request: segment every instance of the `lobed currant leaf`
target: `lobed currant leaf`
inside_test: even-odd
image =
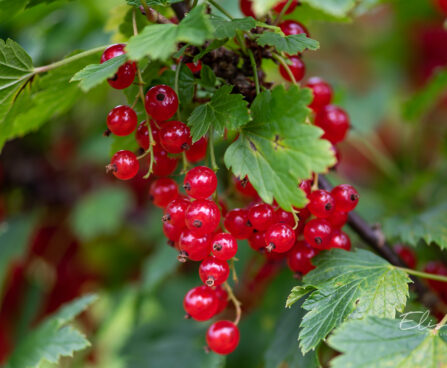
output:
[[[282,86],[277,86],[273,90],[262,92],[255,100],[252,105],[252,113],[253,121],[243,127],[239,137],[227,150],[224,158],[226,166],[231,169],[235,175],[242,178],[246,176],[264,202],[272,203],[274,198],[284,210],[291,211],[293,206],[300,208],[307,204],[306,196],[298,187],[299,180],[309,178],[312,172],[323,172],[333,165],[335,160],[330,150],[329,142],[321,139],[322,131],[317,127],[305,123],[309,110],[307,106],[311,99],[310,90],[292,86],[288,91]]]
[[[314,289],[303,304],[303,308],[308,311],[301,322],[301,331],[299,336],[300,346],[303,353],[315,348],[332,330],[340,325],[348,318],[360,319],[370,315],[389,318],[394,318],[397,311],[403,312],[408,294],[408,284],[410,280],[407,274],[401,270],[395,268],[382,258],[368,251],[360,249],[354,252],[349,252],[339,249],[334,249],[328,252],[324,252],[314,258],[312,263],[317,267],[303,277],[303,288],[293,290],[292,299],[295,292],[299,298],[314,287]]]
[[[208,130],[212,125],[218,135],[222,135],[225,128],[232,129],[236,129],[246,124],[249,120],[249,115],[246,102],[241,94],[231,94],[232,86],[224,85],[215,92],[210,102],[195,108],[188,120],[188,124],[191,128],[191,134],[194,142],[200,139]]]
[[[293,55],[303,51],[307,49],[312,50],[317,50],[319,47],[319,42],[307,37],[304,33],[293,35],[286,36],[279,33],[271,32],[265,32],[257,37],[256,42],[261,46],[265,46],[267,45],[275,47],[279,52],[284,52],[288,54]]]
[[[229,20],[220,17],[215,16],[211,17],[211,23],[215,29],[214,33],[214,37],[218,39],[231,38],[235,37],[237,31],[248,31],[256,27],[256,21],[252,17],[248,17]]]
[[[199,82],[202,86],[212,88],[215,86],[216,82],[216,76],[212,69],[207,65],[203,65],[201,70],[200,73],[200,80]]]
[[[181,2],[183,0],[146,0],[146,4],[150,7],[157,6],[163,6],[165,7],[175,3]],[[128,5],[138,7],[142,6],[142,4],[140,0],[126,0],[126,1]]]
[[[447,342],[445,338],[446,326],[439,329],[422,326],[416,322],[410,320],[382,318],[372,316],[362,320],[355,320],[349,321],[340,326],[328,340],[329,345],[343,354],[336,357],[331,361],[331,367],[337,368],[352,367],[378,368],[393,367],[417,368],[434,367],[443,367],[447,359]]]

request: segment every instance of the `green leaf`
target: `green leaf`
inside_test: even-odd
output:
[[[101,235],[108,235],[116,233],[123,224],[126,214],[133,203],[131,193],[124,187],[118,185],[113,187],[105,187],[89,193],[80,200],[76,205],[72,214],[71,220],[71,224],[74,230],[75,234],[85,241]]]
[[[335,249],[328,252],[324,252],[316,257],[313,262],[316,268],[303,278],[304,287],[315,289],[303,303],[303,308],[309,312],[304,317],[301,324],[302,329],[299,337],[301,349],[304,353],[316,347],[331,331],[349,318],[359,319],[369,315],[373,315],[381,317],[394,318],[397,311],[403,312],[408,294],[408,284],[410,280],[406,273],[395,268],[382,258],[368,251],[360,249],[354,252],[349,252],[339,249]]]
[[[0,24],[4,22],[10,21],[16,13],[17,13],[24,9],[28,1],[29,0],[0,0]]]
[[[236,36],[236,31],[248,31],[256,27],[256,21],[251,17],[241,18],[229,20],[220,17],[214,16],[210,19],[212,24],[215,29],[214,33],[214,37],[218,39],[232,38]]]
[[[200,84],[205,87],[213,88],[215,86],[216,82],[216,76],[211,68],[207,65],[202,65],[202,68],[200,72]]]
[[[286,301],[286,308],[289,308],[303,297],[308,294],[316,289],[312,286],[295,286],[291,291]]]
[[[283,52],[292,55],[302,52],[307,49],[312,50],[317,50],[319,47],[319,42],[315,40],[309,38],[304,34],[293,35],[285,36],[281,34],[273,32],[265,32],[260,35],[256,38],[257,43],[261,46],[265,46],[267,45],[275,47],[278,51]]]
[[[313,172],[324,172],[336,162],[331,151],[329,142],[320,138],[322,134],[322,130],[305,122],[309,112],[307,106],[311,98],[311,93],[309,89],[301,89],[294,85],[287,90],[282,86],[277,86],[273,90],[262,92],[255,100],[252,105],[252,114],[253,120],[243,128],[239,137],[227,150],[224,158],[226,166],[231,169],[236,176],[243,177],[247,175],[251,183],[265,202],[270,203],[275,199],[280,206],[287,211],[291,211],[293,206],[301,208],[307,203],[305,193],[298,188],[298,183],[301,179],[310,178]]]
[[[10,109],[14,100],[17,96],[18,93],[29,80],[33,74],[33,70],[32,59],[20,45],[8,38],[6,42],[0,38],[0,130],[3,130],[3,120]]]
[[[180,2],[183,0],[146,0],[146,4],[150,7],[157,6],[165,6],[163,7],[169,6],[174,3]],[[140,0],[126,0],[128,5],[134,6],[138,7],[142,5]]]
[[[400,241],[406,244],[410,244],[416,246],[420,240],[424,240],[427,244],[434,243],[438,244],[443,249],[447,248],[447,218],[446,214],[447,208],[447,201],[418,214],[402,215],[392,217],[384,220],[383,229],[387,237]]]
[[[447,89],[447,69],[442,69],[433,75],[424,87],[414,94],[405,104],[403,114],[406,119],[413,120],[420,118],[437,104],[439,100],[445,93]]]
[[[447,328],[445,326],[438,330],[424,327],[413,321],[396,319],[392,319],[373,317],[369,317],[364,320],[353,320],[342,325],[329,339],[329,345],[343,354],[333,359],[330,367],[337,368],[355,367],[374,368],[400,367],[411,368],[444,367],[447,361],[447,343],[444,337]]]
[[[200,139],[208,130],[212,125],[218,135],[222,135],[225,128],[234,130],[246,124],[249,120],[249,115],[246,101],[241,94],[231,94],[233,86],[224,85],[214,93],[211,101],[196,108],[192,113],[188,120],[188,124],[191,128],[191,135],[194,142]]]
[[[354,8],[356,4],[356,0],[302,0],[303,3],[306,3],[315,8],[333,16],[338,17],[343,17],[347,15]]]
[[[157,24],[145,26],[144,30],[130,39],[126,48],[129,58],[133,60],[138,60],[148,55],[151,59],[167,60],[176,50],[178,42],[185,42],[198,46],[203,44],[207,39],[212,37],[213,28],[208,16],[205,12],[205,3],[196,7],[181,21],[179,25],[169,24]]]
[[[0,225],[0,295],[3,295],[2,290],[4,281],[10,262],[16,258],[18,258],[24,253],[29,242],[38,217],[35,213],[24,215],[18,217],[12,217],[8,219]]]
[[[46,363],[58,363],[61,357],[73,356],[74,351],[78,351],[90,346],[89,341],[79,331],[68,325],[75,317],[83,311],[96,300],[96,296],[92,295],[87,295],[69,304],[64,306],[55,314],[51,316],[35,329],[28,334],[19,344],[12,354],[6,366],[8,368],[36,368]]]
[[[119,67],[126,62],[127,58],[128,57],[124,54],[115,57],[110,59],[101,64],[91,64],[79,71],[71,78],[70,82],[76,81],[80,81],[79,86],[84,92],[88,92],[87,91],[115,75]]]
[[[183,64],[179,64],[181,65],[181,69],[179,73],[178,87],[179,93],[179,100],[181,104],[188,104],[192,101],[194,94],[195,79],[193,74],[189,68]],[[175,71],[169,70],[164,72],[160,79],[161,83],[168,85],[174,89],[175,89]]]

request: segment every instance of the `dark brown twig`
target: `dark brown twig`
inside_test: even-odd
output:
[[[155,10],[151,8],[147,7],[147,12],[144,7],[140,5],[140,10],[141,12],[148,20],[149,21],[153,23],[168,24],[172,24],[172,22],[167,18]]]

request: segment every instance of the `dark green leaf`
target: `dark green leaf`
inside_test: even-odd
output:
[[[246,124],[249,120],[249,116],[247,103],[240,94],[231,94],[232,86],[224,85],[214,93],[211,101],[196,108],[188,119],[188,124],[191,128],[191,134],[194,142],[200,139],[208,130],[212,125],[218,135],[222,135],[225,128],[232,129],[236,129]]]
[[[163,7],[169,6],[174,3],[176,3],[181,1],[183,0],[146,0],[146,4],[150,7],[157,6],[165,6]],[[128,5],[134,6],[138,7],[142,5],[140,0],[126,0]]]
[[[253,121],[244,127],[237,141],[232,144],[227,150],[224,157],[226,166],[231,169],[236,176],[243,177],[247,175],[250,181],[265,202],[272,203],[274,197],[279,205],[286,210],[291,211],[293,206],[300,208],[304,206],[307,201],[304,193],[298,187],[298,183],[301,179],[310,178],[312,172],[323,172],[335,162],[331,151],[329,142],[320,138],[322,134],[322,130],[305,122],[309,112],[307,106],[311,98],[310,91],[293,86],[288,90],[281,86],[277,86],[271,91],[262,92],[255,100],[252,105],[252,113]]]
[[[181,64],[181,68],[179,76],[178,86],[179,94],[179,99],[180,103],[185,104],[189,104],[192,100],[194,93],[195,80],[193,75],[190,69],[183,64]],[[161,82],[168,85],[174,89],[175,87],[175,71],[169,70],[170,71],[165,71],[160,79]]]
[[[300,300],[301,298],[310,293],[310,292],[315,290],[316,289],[312,286],[306,285],[308,286],[295,286],[291,291],[286,301],[286,308],[290,308],[293,304]]]
[[[211,88],[215,86],[216,82],[216,76],[211,68],[207,65],[203,65],[200,74],[200,84],[205,87],[209,87]]]
[[[447,360],[447,343],[445,339],[446,326],[438,330],[422,326],[415,322],[408,320],[369,317],[363,320],[352,320],[342,325],[329,339],[329,345],[343,354],[332,360],[331,367],[338,368],[354,367],[375,368],[401,367],[410,368],[444,367]]]
[[[0,24],[5,21],[7,21],[11,19],[14,15],[24,9],[24,8],[29,0],[0,0]]]
[[[160,245],[159,243],[156,253],[149,257],[143,266],[143,287],[144,291],[149,292],[153,291],[155,287],[177,268],[179,263],[176,256],[176,250],[168,246],[164,240]]]
[[[195,45],[202,45],[206,39],[211,38],[213,29],[208,16],[205,12],[205,3],[196,7],[181,21],[179,25],[169,24],[156,24],[146,26],[143,31],[130,39],[126,48],[130,59],[134,60],[138,60],[146,56],[154,59],[167,60],[176,50],[178,42],[186,42]]]
[[[248,17],[239,19],[227,20],[221,17],[213,16],[211,19],[211,23],[215,29],[214,33],[214,37],[218,39],[231,38],[235,37],[237,31],[248,31],[256,27],[256,21],[252,17]]]
[[[278,51],[283,52],[292,55],[302,52],[307,49],[312,50],[316,50],[320,47],[318,41],[309,38],[304,34],[293,35],[285,36],[279,33],[271,32],[265,32],[257,37],[257,43],[262,46],[266,46],[267,45],[275,47]]]
[[[113,77],[116,73],[119,67],[126,62],[127,58],[128,57],[124,54],[115,57],[110,59],[101,64],[91,64],[79,71],[71,78],[70,82],[76,81],[80,81],[79,85],[82,90],[86,92],[97,85],[105,81],[109,78]]]

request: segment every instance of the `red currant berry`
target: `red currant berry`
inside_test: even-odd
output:
[[[177,95],[174,90],[170,87],[166,85],[157,85],[151,88],[150,88],[146,95],[145,100],[145,108],[148,114],[154,119],[158,121],[165,121],[173,117],[177,111],[178,107],[178,99]]]
[[[264,252],[266,246],[265,237],[265,233],[263,232],[256,232],[252,234],[252,236],[248,239],[248,243],[250,247],[254,250],[258,252]]]
[[[275,212],[275,222],[278,223],[283,223],[293,227],[295,226],[295,220],[292,213],[286,211],[281,208],[278,208]]]
[[[319,218],[326,218],[334,211],[335,205],[334,199],[330,193],[324,190],[314,190],[309,196],[309,202],[307,207],[311,213],[315,216]]]
[[[154,159],[153,170],[153,174],[156,176],[169,176],[174,172],[177,167],[178,163],[178,159],[170,157],[166,151],[162,149],[160,145],[156,144],[153,148],[153,155]],[[151,159],[149,157],[149,164]]]
[[[110,164],[106,166],[106,170],[113,173],[116,178],[123,180],[128,180],[133,178],[137,174],[139,169],[139,165],[137,157],[133,152],[126,150],[120,150],[112,156]]]
[[[160,142],[163,147],[167,152],[172,153],[180,153],[190,148],[192,141],[191,143],[190,129],[183,123],[179,121],[170,121],[165,123],[164,123],[159,133],[160,137]]]
[[[184,229],[184,226],[176,226],[168,222],[164,222],[163,225],[163,232],[168,239],[174,242],[175,242],[179,241],[180,237],[181,234]]]
[[[301,80],[304,76],[305,72],[305,65],[304,63],[299,56],[290,56],[289,58],[291,62],[291,65],[288,65],[290,70],[294,77],[297,82]],[[291,77],[283,66],[284,65],[280,65],[279,70],[282,77],[286,80],[290,82],[292,81]]]
[[[299,188],[305,192],[306,196],[309,196],[311,192],[312,184],[312,180],[308,179],[310,180],[302,180],[299,185]]]
[[[217,316],[219,314],[226,309],[228,302],[228,294],[226,290],[220,286],[217,286],[214,291],[218,299],[219,303],[216,313]]]
[[[256,19],[256,16],[253,10],[252,5],[252,0],[239,0],[240,9],[243,14],[248,17],[250,16]]]
[[[402,245],[401,244],[397,244],[394,246],[394,250],[405,263],[409,268],[415,268],[416,266],[417,261],[415,252],[410,248]]]
[[[312,77],[307,81],[306,87],[312,89],[313,99],[309,107],[316,111],[331,103],[333,93],[330,85],[322,79],[318,77]]]
[[[238,245],[236,239],[231,234],[225,233],[219,233],[214,236],[212,243],[212,253],[214,257],[223,260],[228,260],[232,258],[236,255],[238,249]]]
[[[124,136],[128,135],[134,131],[138,123],[137,115],[133,109],[129,107],[124,105],[120,105],[112,109],[109,113],[107,117],[107,126],[110,131],[114,134],[118,136]]]
[[[447,15],[447,0],[435,0],[436,3],[437,1],[437,5],[440,10],[446,15]]]
[[[334,229],[338,229],[344,226],[347,221],[348,217],[348,213],[336,210],[335,210],[326,218],[331,224],[331,225]]]
[[[204,166],[198,166],[193,168],[187,172],[184,179],[184,183],[183,187],[188,195],[196,199],[200,199],[207,198],[212,195],[215,191],[217,187],[217,178],[215,172],[209,168]]]
[[[278,223],[269,227],[265,234],[265,238],[266,250],[269,252],[273,251],[278,253],[282,253],[286,252],[292,248],[295,242],[295,233],[291,226],[282,223]]]
[[[211,250],[211,237],[208,235],[203,236],[199,236],[190,230],[186,229],[181,233],[179,241],[179,247],[181,251],[179,258],[182,262],[182,258],[188,258],[194,261],[200,261],[206,258],[210,254]]]
[[[255,205],[251,207],[248,213],[248,219],[251,224],[253,228],[259,231],[264,231],[268,228],[273,224],[275,220],[275,216],[273,208],[270,204],[261,203]]]
[[[142,121],[138,126],[137,130],[136,131],[136,140],[139,146],[146,151],[147,150],[149,149],[149,141],[150,143],[148,127],[147,128],[146,121]],[[150,121],[151,127],[152,135],[155,142],[159,142],[159,130],[157,126],[155,124],[153,120]]]
[[[318,252],[309,245],[309,244],[304,241],[298,241],[294,247],[288,255],[288,265],[291,270],[298,273],[305,275],[310,271],[316,267],[311,263],[311,260]]]
[[[330,224],[327,220],[323,219],[313,219],[306,224],[304,228],[304,236],[306,241],[313,247],[319,249],[327,249],[327,245],[329,241],[332,232],[332,228]]]
[[[204,159],[206,155],[207,151],[207,147],[208,143],[206,138],[202,137],[197,141],[191,145],[191,146],[186,152],[186,157],[189,162],[194,163],[198,162]]]
[[[194,232],[198,235],[203,235],[212,233],[218,226],[220,221],[220,212],[218,206],[212,201],[204,199],[198,199],[191,203],[187,209],[185,215],[185,221],[187,228]]]
[[[151,201],[157,206],[161,208],[165,208],[169,203],[178,197],[178,188],[176,182],[169,178],[161,178],[154,180],[151,185],[149,191]]]
[[[283,0],[275,6],[273,7],[273,11],[277,13],[277,14],[281,13],[281,12],[288,2],[288,0]],[[293,0],[286,11],[285,14],[289,14],[293,12],[297,6],[298,4],[298,0]]]
[[[214,316],[219,306],[219,301],[215,292],[208,287],[203,285],[194,288],[188,291],[184,298],[183,305],[188,317],[192,318],[198,321],[204,321],[208,320]]]
[[[185,228],[185,215],[187,209],[191,203],[189,199],[179,196],[168,204],[165,209],[165,213],[162,219],[163,221],[171,224],[176,227]]]
[[[253,232],[253,227],[249,224],[248,217],[248,211],[244,209],[237,208],[232,210],[227,213],[225,217],[224,224],[225,228],[237,239],[248,239]]]
[[[349,236],[344,232],[340,230],[334,230],[331,235],[329,241],[328,246],[327,244],[328,249],[337,248],[343,249],[347,251],[351,250],[351,242]]]
[[[234,177],[235,186],[237,191],[243,195],[247,197],[255,198],[259,197],[257,192],[250,182],[247,177],[241,180],[241,179]]]
[[[232,353],[235,350],[239,343],[240,337],[239,329],[233,322],[225,320],[216,322],[210,326],[207,332],[206,336],[206,340],[209,347],[212,351],[218,354],[225,355]]]
[[[198,62],[192,62],[184,64],[189,68],[192,73],[196,73],[200,72],[202,68],[202,64],[200,60],[196,61]]]
[[[317,113],[315,117],[315,125],[323,129],[324,133],[323,138],[329,140],[332,144],[336,144],[344,139],[350,126],[349,118],[346,112],[342,109],[334,105],[327,105],[320,109]]]
[[[353,210],[357,205],[359,199],[359,195],[355,188],[348,184],[343,184],[337,186],[332,189],[331,194],[334,199],[337,211],[341,211],[348,212]]]
[[[136,69],[136,63],[128,61],[121,65],[116,73],[112,78],[108,79],[108,82],[111,87],[117,89],[124,89],[130,86],[135,79]],[[108,47],[103,53],[101,57],[101,63],[102,63],[112,58],[116,57],[125,53],[124,48],[126,44],[116,44]]]
[[[306,34],[309,38],[309,34],[308,31],[304,25],[296,21],[292,20],[287,20],[283,22],[279,25],[279,26],[284,34],[287,36],[289,35]]]
[[[216,286],[220,285],[226,281],[229,275],[230,270],[227,262],[210,256],[204,259],[201,263],[199,267],[199,275],[203,283],[209,286]]]

